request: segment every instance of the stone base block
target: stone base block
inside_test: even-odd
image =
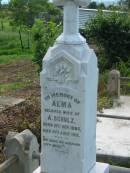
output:
[[[105,173],[109,173],[109,165],[104,163],[101,163],[97,162],[96,165],[96,172],[95,171],[95,169],[91,170],[91,172],[90,173]],[[39,166],[33,173],[41,173],[40,168]]]
[[[39,167],[34,171],[32,172],[34,173],[41,173],[41,168]]]
[[[101,163],[97,162],[96,165],[96,173],[109,173],[109,164]]]

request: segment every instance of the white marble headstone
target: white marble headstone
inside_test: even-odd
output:
[[[79,34],[78,29],[78,5],[82,5],[82,3],[88,2],[84,0],[73,0],[69,1],[61,0],[54,0],[56,3],[64,5],[64,28],[63,32],[59,38],[54,46],[50,48],[44,58],[43,63],[43,69],[41,73],[41,77],[42,101],[42,139],[41,168],[41,172],[52,173],[96,173],[96,110],[97,90],[98,76],[97,59],[95,53],[90,49],[86,43],[85,39]],[[72,13],[70,16],[70,10]]]
[[[87,45],[74,47],[75,46],[60,45],[56,45],[52,48],[50,48],[44,59],[43,70],[41,74],[42,98],[42,108],[43,106],[42,115],[42,133],[43,161],[44,171],[48,173],[60,173],[64,172],[69,173],[77,173],[81,172],[84,173],[88,173],[95,166],[96,160],[96,148],[95,144],[96,136],[96,113],[97,79],[97,62],[96,57],[92,50],[87,49]]]

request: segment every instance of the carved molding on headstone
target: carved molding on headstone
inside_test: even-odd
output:
[[[59,79],[59,82],[63,82],[68,81],[71,77],[71,70],[72,70],[71,66],[63,61],[60,63],[56,64],[54,74],[55,77]]]
[[[70,54],[65,51],[60,50],[58,53],[54,53],[56,52],[51,53],[51,56],[53,56],[53,58],[50,57],[50,59],[46,61],[46,57],[44,60],[44,72],[46,73],[46,77],[48,80],[49,81],[60,83],[67,83],[74,81],[78,81],[79,79],[80,74],[81,70],[81,65],[79,61],[74,57]]]
[[[64,83],[68,81],[72,80],[72,65],[69,61],[68,63],[67,60],[63,57],[60,58],[63,59],[59,61],[57,60],[55,61],[49,66],[47,78],[51,81],[56,81],[60,83]]]

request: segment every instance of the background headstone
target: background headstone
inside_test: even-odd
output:
[[[112,70],[111,72],[110,70],[109,76],[107,88],[108,92],[111,96],[114,96],[119,98],[120,96],[120,72],[117,70]]]
[[[9,133],[7,136],[4,150],[7,159],[13,156],[17,156],[18,160],[18,161],[9,168],[6,172],[7,173],[32,173],[39,165],[39,160],[37,159],[33,159],[33,154],[39,152],[39,145],[37,141],[37,138],[32,133],[30,130],[24,130],[23,132],[19,133]]]

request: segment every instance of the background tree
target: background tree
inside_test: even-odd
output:
[[[26,30],[28,33],[28,49],[30,46],[29,41],[30,29],[33,25],[35,20],[35,18],[39,18],[39,14],[42,13],[46,14],[47,12],[47,16],[51,21],[51,18],[56,18],[57,15],[60,14],[60,10],[58,8],[54,7],[54,5],[48,2],[48,0],[15,0],[11,0],[9,4],[9,8],[12,13],[12,24],[15,25],[19,26],[19,36],[21,44],[21,48],[24,49],[23,43],[22,40],[21,32],[22,28],[26,28]]]
[[[116,11],[120,11],[121,10],[121,6],[117,4],[115,5],[116,4],[112,4],[108,6],[107,9],[109,10]]]
[[[2,2],[1,4],[2,0],[0,0],[0,10],[2,7]]]
[[[58,25],[52,21],[48,22],[42,21],[44,20],[37,19],[34,24],[32,29],[33,33],[34,41],[34,60],[39,66],[39,71],[41,71],[42,67],[42,60],[46,53],[49,47],[52,46],[57,37],[61,32],[62,30],[61,31],[62,25],[60,24]]]
[[[91,2],[88,6],[89,9],[97,9],[97,4],[94,0],[93,2]]]
[[[128,10],[130,9],[130,0],[120,0],[119,3],[119,4],[123,9]]]
[[[39,12],[44,10],[47,2],[47,0],[36,0],[38,1],[32,0],[11,0],[9,4],[9,8],[11,11],[12,12],[12,16],[13,22],[19,25],[21,25],[32,26],[34,22],[34,18],[38,15]]]
[[[100,69],[102,70],[106,69],[115,68],[116,64],[122,61],[128,63],[130,56],[130,18],[128,14],[127,13],[123,14],[124,13],[118,13],[114,12],[109,15],[105,15],[101,12],[100,11],[99,15],[94,18],[88,23],[86,24],[86,28],[84,32],[84,34],[89,40],[94,42],[97,46],[98,45],[100,51],[98,56],[100,57],[99,60]]]
[[[3,32],[4,26],[3,22],[4,14],[4,10],[1,2],[3,1],[1,0],[0,1],[0,30],[2,30]]]
[[[25,25],[29,27],[32,27],[34,23],[35,18],[38,17],[41,12],[45,13],[46,12],[48,16],[51,16],[50,19],[53,15],[53,17],[59,14],[60,14],[60,10],[53,5],[53,4],[48,2],[48,0],[17,0],[11,0],[9,5],[10,9],[12,12],[12,17],[13,21],[19,25]]]
[[[102,9],[106,9],[105,4],[102,2],[103,3],[99,3],[97,7],[98,8],[104,10]]]

